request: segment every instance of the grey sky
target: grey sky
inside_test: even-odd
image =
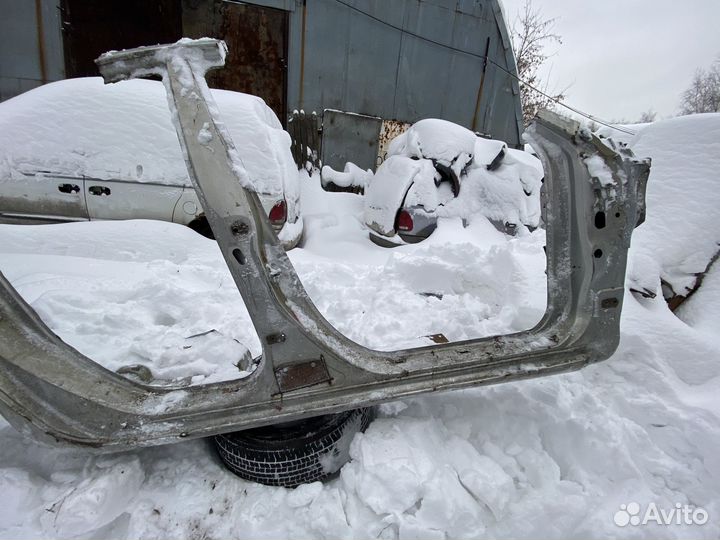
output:
[[[550,89],[562,89],[570,84],[566,100],[568,104],[607,120],[636,120],[642,112],[653,108],[661,118],[677,114],[680,93],[688,86],[697,67],[707,68],[720,53],[720,0],[688,0],[684,2],[671,0],[532,0],[533,7],[539,8],[546,18],[557,17],[555,31],[564,38],[562,45],[549,48],[558,52],[548,62],[551,71],[544,73],[550,82]],[[503,0],[510,26],[526,0]]]

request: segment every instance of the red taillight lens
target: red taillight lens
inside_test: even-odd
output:
[[[284,224],[287,218],[287,211],[285,199],[277,202],[272,208],[269,213],[269,219],[272,225],[279,225]]]
[[[397,222],[397,229],[401,231],[412,231],[414,226],[412,217],[406,210],[401,210],[398,215]]]

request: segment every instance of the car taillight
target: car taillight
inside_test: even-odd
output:
[[[283,225],[287,218],[287,209],[285,200],[281,200],[276,203],[272,208],[269,213],[269,219],[272,225]]]
[[[398,215],[397,222],[397,226],[398,230],[403,231],[410,231],[413,229],[414,225],[412,217],[407,211],[401,210]]]

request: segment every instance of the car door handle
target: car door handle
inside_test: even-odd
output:
[[[106,195],[110,196],[111,192],[110,188],[102,186],[89,186],[88,190],[90,194],[98,196]]]
[[[63,184],[58,185],[58,190],[63,193],[77,193],[80,191],[80,187],[78,185],[74,184],[65,183]]]

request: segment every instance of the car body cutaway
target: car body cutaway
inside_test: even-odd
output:
[[[107,82],[118,82],[138,75],[159,74],[164,78],[178,136],[186,157],[189,175],[198,194],[219,247],[251,317],[263,349],[256,368],[247,378],[186,388],[148,386],[107,370],[58,339],[0,273],[0,411],[13,425],[44,440],[115,450],[184,440],[345,411],[422,393],[512,381],[570,371],[610,357],[618,345],[627,255],[633,229],[644,219],[644,199],[649,163],[615,151],[574,122],[547,113],[529,129],[529,135],[543,162],[545,174],[543,216],[547,229],[547,310],[535,328],[512,334],[396,351],[375,351],[354,343],[331,326],[313,305],[272,228],[255,192],[241,181],[246,172],[238,168],[234,148],[204,80],[205,71],[224,64],[225,43],[209,39],[110,53],[98,61]],[[602,161],[603,179],[593,176],[586,165],[590,156]],[[608,217],[599,228],[597,214]]]

